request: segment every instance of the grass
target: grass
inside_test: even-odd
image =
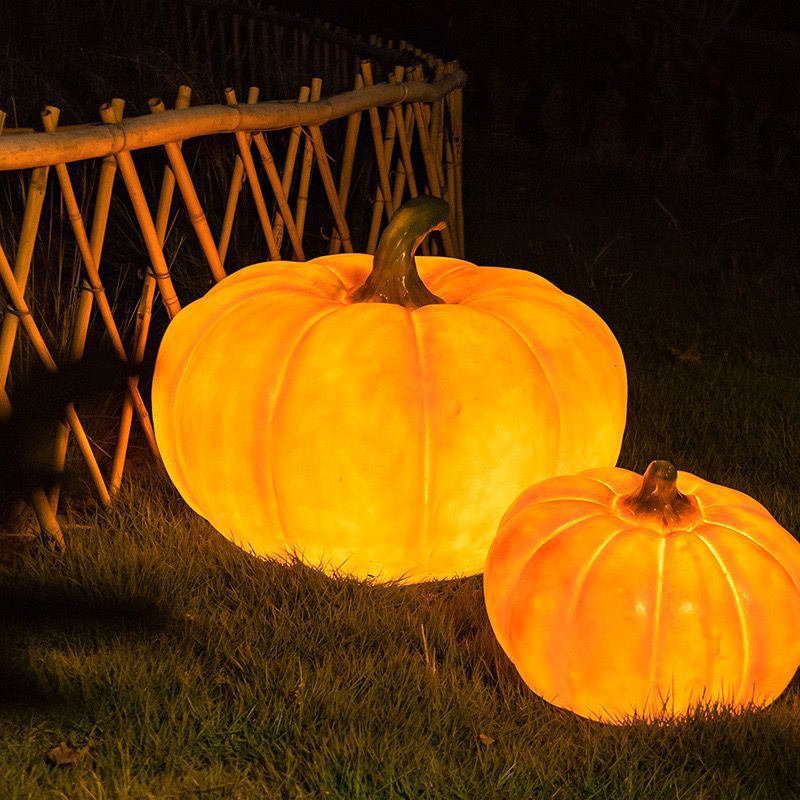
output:
[[[333,580],[303,566],[255,560],[224,541],[187,510],[162,477],[140,468],[113,509],[78,514],[65,556],[34,554],[0,577],[0,794],[4,798],[336,797],[347,798],[800,798],[800,686],[797,679],[769,709],[732,717],[725,709],[705,709],[684,723],[600,726],[549,706],[524,686],[495,642],[483,607],[480,577],[406,588]],[[466,199],[469,256],[478,263],[531,267],[601,311],[624,346],[630,382],[629,423],[619,464],[639,470],[656,456],[754,495],[791,531],[799,532],[800,384],[800,289],[795,189],[776,184],[620,174],[579,165],[547,166],[526,151],[468,140]],[[90,747],[82,763],[53,769],[44,757],[61,740]]]

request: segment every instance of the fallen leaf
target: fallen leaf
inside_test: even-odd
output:
[[[75,746],[67,742],[61,742],[50,750],[47,755],[47,760],[54,766],[67,766],[76,764],[85,759],[89,752],[89,745],[79,746]]]
[[[483,733],[480,733],[478,738],[481,743],[488,747],[489,746],[495,743],[495,739]]]

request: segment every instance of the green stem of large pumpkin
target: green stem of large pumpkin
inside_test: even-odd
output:
[[[651,463],[643,474],[640,489],[620,499],[620,505],[635,516],[644,516],[657,517],[665,526],[684,522],[697,514],[698,510],[696,502],[693,497],[680,493],[677,488],[677,470],[671,462],[664,460],[656,460]]]
[[[415,252],[425,237],[434,230],[442,230],[449,216],[449,206],[443,199],[429,196],[418,196],[402,206],[395,212],[380,239],[374,259],[372,271],[364,284],[354,291],[351,298],[354,302],[371,302],[394,303],[411,309],[430,304],[444,303],[442,299],[430,292],[419,276],[415,261]]]

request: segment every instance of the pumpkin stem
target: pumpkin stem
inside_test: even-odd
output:
[[[437,304],[445,302],[428,290],[418,274],[414,256],[419,245],[432,230],[441,230],[449,216],[449,204],[440,198],[429,196],[419,196],[402,205],[393,215],[381,237],[373,261],[373,268],[365,283],[354,291],[351,298],[354,302],[370,302],[395,303],[411,309],[430,304]]]
[[[697,513],[697,505],[693,497],[680,493],[677,488],[677,470],[673,464],[665,460],[656,460],[651,463],[643,474],[640,489],[620,499],[620,504],[636,516],[643,515],[659,517],[663,525],[667,526],[683,521]]]

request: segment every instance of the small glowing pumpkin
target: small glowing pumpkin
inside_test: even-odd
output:
[[[547,701],[592,719],[615,723],[633,717],[681,716],[700,704],[720,702],[737,708],[768,705],[785,689],[800,663],[800,545],[760,504],[745,494],[676,470],[668,461],[654,461],[642,477],[623,469],[593,469],[574,476],[551,478],[527,489],[506,513],[488,555],[484,578],[485,605],[497,639],[527,684]]]
[[[178,314],[167,329],[157,357],[152,394],[155,433],[167,471],[186,501],[226,537],[264,557],[294,551],[307,561],[360,576],[417,581],[479,572],[503,511],[525,485],[556,473],[615,464],[626,420],[626,376],[620,347],[606,325],[591,309],[535,274],[512,269],[476,266],[454,258],[413,256],[424,236],[448,217],[446,202],[422,196],[400,208],[387,227],[375,255],[349,254],[321,257],[304,264],[277,261],[253,265],[234,273]]]

